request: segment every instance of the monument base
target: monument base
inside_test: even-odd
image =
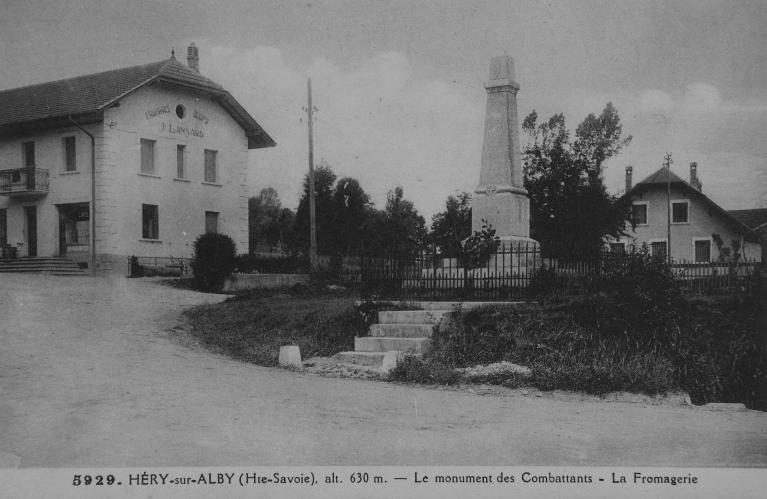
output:
[[[516,237],[529,238],[529,199],[522,192],[513,191],[509,190],[504,192],[495,192],[491,189],[492,194],[475,191],[472,198],[472,232],[480,231],[484,223],[489,224],[496,231],[496,235],[503,238],[510,237]]]

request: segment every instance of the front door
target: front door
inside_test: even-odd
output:
[[[33,257],[37,256],[37,223],[36,206],[26,206],[25,208],[27,231],[27,245],[28,247],[27,256]]]

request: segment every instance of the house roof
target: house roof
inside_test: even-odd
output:
[[[77,121],[91,122],[100,120],[104,110],[124,97],[145,86],[156,82],[162,84],[187,87],[207,94],[224,107],[245,131],[248,138],[248,148],[275,146],[274,141],[234,98],[231,94],[218,84],[187,67],[172,57],[163,61],[93,74],[0,91],[0,135],[15,133],[35,127],[57,126],[71,118],[82,118]]]
[[[728,213],[743,224],[753,230],[759,230],[757,229],[767,228],[767,208],[763,208],[759,209],[735,210],[728,210]]]
[[[633,186],[623,197],[630,196],[646,190],[670,184],[685,191],[691,197],[698,199],[710,209],[716,213],[727,223],[751,241],[758,241],[758,237],[750,227],[721,207],[696,188],[673,172],[663,167]]]

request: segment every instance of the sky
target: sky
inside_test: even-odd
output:
[[[251,195],[270,185],[278,191],[284,206],[296,208],[307,163],[306,80],[311,77],[315,107],[315,160],[329,164],[339,177],[356,177],[379,209],[384,207],[387,192],[399,185],[427,219],[444,207],[446,196],[472,190],[478,184],[489,61],[495,55],[510,55],[515,61],[520,121],[534,109],[542,119],[563,112],[572,130],[590,113],[598,114],[609,101],[617,108],[632,144],[605,165],[607,189],[617,195],[623,190],[625,166],[633,165],[635,182],[660,169],[666,151],[673,154],[672,170],[687,179],[690,161],[697,161],[704,192],[727,210],[767,206],[767,3],[762,0],[599,1],[317,0],[198,0],[132,1],[112,0],[0,0],[0,90],[166,59],[174,47],[179,60],[185,61],[186,47],[194,41],[200,52],[200,72],[228,89],[274,139],[278,146],[249,152]]]

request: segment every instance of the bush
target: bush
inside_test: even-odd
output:
[[[396,367],[390,371],[388,380],[394,381],[411,382],[425,384],[432,384],[449,385],[454,384],[460,381],[460,374],[453,368],[443,362],[432,357],[423,360],[414,356],[406,356],[398,362]]]
[[[309,262],[307,257],[303,256],[283,255],[267,256],[244,254],[236,257],[235,271],[243,273],[262,273],[269,274],[273,273],[277,274],[284,273],[288,274],[309,272]]]
[[[194,253],[191,265],[193,276],[192,284],[194,289],[202,291],[220,291],[226,279],[230,277],[235,267],[236,250],[234,241],[228,235],[215,233],[207,233],[199,236],[194,243]]]

